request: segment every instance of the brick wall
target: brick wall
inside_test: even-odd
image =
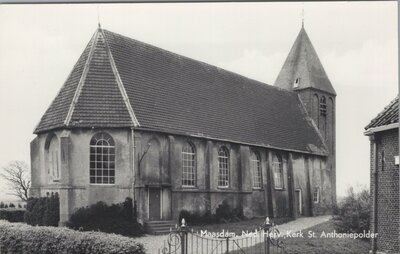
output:
[[[375,189],[377,183],[377,197],[375,205],[376,212],[377,228],[376,228],[378,235],[376,242],[377,251],[389,253],[400,253],[399,241],[400,235],[399,188],[399,169],[398,165],[395,165],[394,156],[399,155],[399,150],[398,129],[397,129],[376,133],[373,141],[371,143],[371,194],[374,195]],[[371,230],[375,230],[374,226],[375,224],[374,209],[372,209],[371,216]],[[374,142],[376,142],[376,156],[374,153]],[[375,164],[377,168],[376,175],[374,172]],[[372,197],[371,201],[374,205],[374,200]]]

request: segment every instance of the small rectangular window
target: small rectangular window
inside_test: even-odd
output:
[[[320,189],[321,188],[317,187],[315,189],[314,187],[313,198],[313,202],[315,203],[319,203],[320,199]]]

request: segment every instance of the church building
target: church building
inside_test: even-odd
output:
[[[280,217],[312,216],[331,212],[332,205],[336,202],[335,161],[335,91],[303,26],[273,86],[237,74],[121,35],[98,27],[55,98],[34,130],[36,137],[31,143],[32,196],[44,196],[56,191],[60,198],[60,224],[64,224],[76,209],[102,201],[109,204],[122,202],[126,197],[131,197],[136,204],[138,220],[142,223],[176,220],[181,210],[201,213],[214,212],[225,199],[232,208],[240,209],[247,218],[261,216]]]

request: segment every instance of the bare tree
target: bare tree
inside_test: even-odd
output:
[[[6,166],[2,168],[4,172],[0,174],[1,177],[6,180],[9,184],[9,188],[11,191],[10,195],[18,196],[22,201],[27,201],[28,197],[28,191],[31,184],[30,177],[28,169],[28,165],[22,161],[12,161]]]

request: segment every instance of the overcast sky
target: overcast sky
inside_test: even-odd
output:
[[[307,2],[303,3],[202,3],[168,4],[38,5],[0,5],[0,129],[2,143],[0,147],[0,167],[13,160],[22,160],[30,163],[29,143],[35,136],[31,133],[55,96],[96,29],[99,17],[103,28],[143,41],[177,53],[224,68],[272,85],[301,27],[302,11],[304,6],[305,28],[337,93],[337,195],[344,195],[347,186],[369,185],[369,140],[363,135],[364,127],[398,94],[397,75],[397,2],[327,2],[319,3]],[[4,198],[4,182],[0,182],[0,200]]]

